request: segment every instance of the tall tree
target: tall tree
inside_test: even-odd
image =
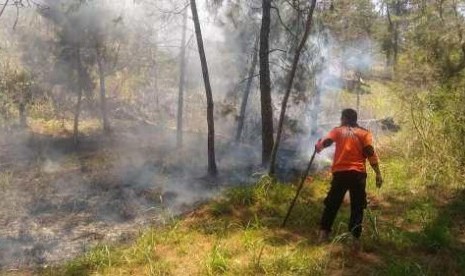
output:
[[[235,139],[237,143],[239,141],[241,136],[244,124],[247,104],[254,77],[255,72],[255,68],[257,64],[258,58],[258,51],[259,36],[257,35],[254,45],[250,67],[247,78],[247,82],[245,88],[241,104],[240,114],[238,120],[238,126]]]
[[[180,147],[182,146],[183,137],[182,132],[183,134],[183,104],[185,81],[186,54],[186,42],[187,20],[187,6],[183,13],[183,25],[181,43],[181,48],[179,70],[180,74],[179,81],[178,102],[177,117],[177,146]]]
[[[275,171],[275,165],[276,161],[277,153],[281,139],[283,129],[283,125],[289,97],[292,89],[295,76],[297,68],[300,58],[302,51],[304,48],[311,30],[312,26],[314,10],[316,5],[316,0],[312,0],[311,5],[308,10],[308,13],[305,25],[305,29],[304,33],[296,50],[292,64],[291,70],[290,70],[287,78],[287,82],[286,91],[282,103],[277,133],[276,141],[273,147],[269,172],[270,175],[274,175]]]
[[[198,14],[195,0],[190,0],[191,9],[195,30],[198,48],[199,55],[201,63],[202,71],[203,78],[206,92],[207,104],[207,114],[208,136],[208,174],[211,176],[217,176],[217,169],[215,157],[215,141],[214,118],[213,116],[214,106],[211,86],[210,84],[208,68],[204,47]]]
[[[78,143],[79,119],[81,111],[83,92],[89,97],[94,87],[91,71],[95,64],[95,56],[94,52],[95,42],[92,35],[93,26],[89,22],[83,14],[87,12],[85,4],[78,2],[72,2],[67,5],[56,4],[49,9],[42,11],[42,15],[55,24],[59,28],[56,28],[58,40],[54,44],[57,50],[54,76],[57,83],[64,84],[68,87],[69,91],[77,93],[77,101],[75,107],[73,130],[73,139],[76,146]]]
[[[77,87],[77,100],[75,114],[74,119],[73,136],[74,144],[77,145],[78,143],[79,120],[79,118],[81,111],[82,98],[84,83],[85,82],[84,78],[84,74],[85,74],[81,59],[81,49],[78,45],[74,50],[75,50],[75,56],[77,67],[78,80]]]
[[[388,66],[392,66],[395,71],[398,62],[398,58],[401,47],[402,32],[402,27],[404,24],[404,20],[403,16],[407,14],[409,10],[409,0],[385,0],[383,3],[386,9],[386,17],[388,25],[387,28],[387,35],[384,42],[383,47],[386,54],[386,63]]]
[[[102,120],[103,128],[106,133],[110,132],[110,124],[108,118],[107,106],[106,99],[106,92],[105,77],[104,56],[101,47],[98,43],[95,47],[96,53],[96,57],[98,68],[99,79],[100,87],[100,104]]]
[[[269,43],[271,16],[271,0],[262,0],[262,17],[260,33],[260,48],[259,50],[260,66],[259,74],[260,78],[261,111],[262,125],[262,165],[266,166],[269,164],[274,143],[273,132],[273,114],[271,92],[271,84],[269,60],[269,54],[270,50]]]

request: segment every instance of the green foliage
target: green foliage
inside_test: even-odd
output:
[[[269,275],[325,275],[326,270],[328,263],[325,258],[325,254],[317,250],[309,252],[307,249],[296,249],[276,248],[271,257],[264,260],[256,266],[253,267],[254,273]]]
[[[0,70],[0,115],[5,119],[9,119],[12,117],[18,117],[18,115],[24,115],[26,106],[31,103],[34,93],[38,91],[34,76],[29,72],[22,68],[15,67],[7,63]]]
[[[226,273],[229,268],[229,253],[226,249],[221,246],[221,244],[216,243],[213,247],[210,253],[207,258],[205,266],[207,275],[216,275]]]
[[[441,217],[436,219],[438,220],[426,226],[422,234],[422,241],[424,245],[430,249],[434,250],[438,250],[444,248],[450,247],[452,240],[452,236],[450,230],[450,225],[449,221],[447,217]]]
[[[414,132],[411,136],[411,141],[408,148],[412,150],[411,156],[417,159],[417,172],[430,188],[445,185],[455,188],[463,188],[463,165],[465,161],[465,151],[461,150],[465,141],[465,115],[463,107],[465,103],[465,97],[463,91],[465,84],[463,80],[465,65],[465,53],[462,40],[465,21],[459,7],[455,1],[444,0],[432,5],[422,5],[420,9],[410,9],[408,14],[416,16],[415,19],[410,18],[407,22],[407,14],[403,14],[401,18],[412,27],[404,30],[405,36],[405,46],[397,67],[396,78],[400,86],[398,93],[407,105],[410,115],[407,122]]]
[[[113,249],[106,245],[99,245],[88,252],[82,257],[71,262],[66,265],[65,270],[65,274],[68,275],[78,276],[83,275],[89,275],[91,271],[102,269],[113,266],[114,265],[118,265],[120,260],[119,252]]]
[[[405,260],[390,260],[387,267],[379,274],[382,275],[397,275],[401,276],[403,275],[407,276],[414,275],[426,275],[425,271],[424,270],[421,265],[413,261]]]
[[[249,206],[253,205],[256,201],[257,200],[256,195],[257,197],[255,189],[251,189],[248,187],[236,187],[238,188],[233,188],[230,190],[226,191],[225,196],[227,198],[227,202],[232,205],[239,206]]]

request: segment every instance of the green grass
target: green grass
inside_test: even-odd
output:
[[[420,264],[413,261],[407,260],[391,260],[387,266],[386,268],[382,269],[378,275],[398,275],[400,276],[427,275],[423,268]]]
[[[1,189],[4,193],[6,189],[10,187],[14,178],[14,173],[10,171],[2,171],[4,172],[0,172],[0,191]]]
[[[228,250],[223,246],[219,243],[214,244],[205,261],[205,273],[208,275],[214,275],[223,274],[227,272],[230,266],[230,254]]]

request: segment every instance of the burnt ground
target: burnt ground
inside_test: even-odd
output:
[[[140,230],[152,224],[163,223],[171,217],[191,209],[198,203],[217,194],[220,189],[231,183],[246,183],[257,169],[258,154],[251,147],[239,147],[226,143],[217,143],[217,160],[221,176],[214,180],[204,177],[206,170],[206,139],[200,134],[190,133],[184,134],[185,146],[181,149],[175,149],[175,131],[144,126],[115,130],[109,138],[97,133],[80,138],[80,144],[76,148],[70,135],[52,136],[28,131],[5,133],[0,140],[0,190],[2,199],[0,203],[0,271],[21,268],[48,265],[70,259],[100,242],[119,242],[132,239]]]

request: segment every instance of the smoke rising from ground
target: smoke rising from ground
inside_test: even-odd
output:
[[[22,34],[20,41],[25,53],[20,59],[25,67],[34,72],[57,101],[64,97],[60,107],[65,121],[71,117],[75,101],[74,87],[76,80],[73,61],[63,59],[58,65],[50,62],[68,47],[82,46],[83,60],[93,81],[85,98],[82,120],[95,120],[97,92],[94,45],[100,38],[119,51],[115,67],[108,61],[108,95],[114,134],[110,138],[102,136],[97,128],[83,131],[79,147],[75,150],[68,133],[60,134],[47,132],[39,123],[31,120],[28,132],[2,134],[0,189],[4,198],[0,205],[0,222],[3,226],[0,231],[0,269],[49,264],[72,258],[100,241],[119,241],[136,234],[140,228],[169,220],[170,216],[187,211],[195,204],[218,194],[221,187],[251,182],[261,160],[258,76],[254,79],[248,107],[243,142],[238,145],[232,142],[237,124],[237,115],[248,65],[258,25],[245,24],[249,29],[238,31],[220,23],[229,20],[223,7],[214,15],[204,12],[200,14],[216,107],[217,155],[220,177],[215,183],[204,177],[207,163],[205,99],[192,22],[188,21],[188,59],[185,98],[184,148],[176,148],[175,124],[177,107],[178,63],[181,39],[183,2],[163,1],[95,1],[75,11],[69,5],[75,1],[44,1],[50,8],[41,12],[41,28],[31,32],[20,22],[16,31]],[[304,167],[313,149],[315,141],[338,122],[342,106],[336,103],[344,86],[341,64],[352,70],[366,71],[373,62],[370,52],[340,45],[333,39],[316,34],[309,40],[317,52],[312,58],[315,64],[307,64],[312,84],[304,92],[309,100],[289,108],[288,117],[296,121],[298,132],[287,131],[279,157],[281,166],[300,169]],[[318,158],[321,167],[327,166],[332,153],[327,151]],[[274,88],[275,118],[282,95],[278,88]],[[274,67],[275,75],[285,75],[283,68]],[[67,45],[56,45],[57,36],[66,41]],[[283,57],[273,53],[276,61]],[[149,80],[140,80],[140,74]],[[369,40],[362,45],[371,45]]]

